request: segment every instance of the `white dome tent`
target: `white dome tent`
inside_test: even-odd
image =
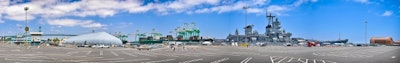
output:
[[[85,44],[90,45],[122,45],[122,41],[116,37],[105,32],[99,32],[95,33],[85,34],[73,37],[68,38],[64,43],[65,44],[70,44],[81,45]]]

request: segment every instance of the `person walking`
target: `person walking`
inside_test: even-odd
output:
[[[176,48],[174,47],[176,46],[173,46],[173,50],[174,52]]]

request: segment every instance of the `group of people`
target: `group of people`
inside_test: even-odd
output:
[[[173,44],[171,44],[170,47],[174,52],[176,50],[176,46]],[[185,49],[185,46],[183,44],[182,48]]]

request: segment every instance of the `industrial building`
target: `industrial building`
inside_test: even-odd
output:
[[[104,32],[97,32],[95,33],[85,34],[72,37],[69,38],[64,41],[64,44],[81,45],[122,45],[122,41],[118,38],[108,33]]]
[[[373,44],[387,45],[393,45],[394,43],[393,39],[391,38],[393,37],[373,37],[370,39],[370,43]]]

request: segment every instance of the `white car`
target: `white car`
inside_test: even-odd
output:
[[[205,41],[201,43],[203,44],[201,45],[207,45],[208,46],[212,44],[210,41]]]
[[[287,44],[283,44],[283,46],[292,46],[292,44],[290,43],[285,43]]]
[[[144,45],[141,46],[136,48],[139,50],[150,50],[151,48],[151,47]]]
[[[110,46],[108,45],[100,45],[100,48],[110,48]]]
[[[171,42],[167,43],[170,45],[174,44],[175,45],[182,45],[182,42]]]
[[[106,45],[93,45],[90,47],[95,48],[110,48],[110,46]]]

